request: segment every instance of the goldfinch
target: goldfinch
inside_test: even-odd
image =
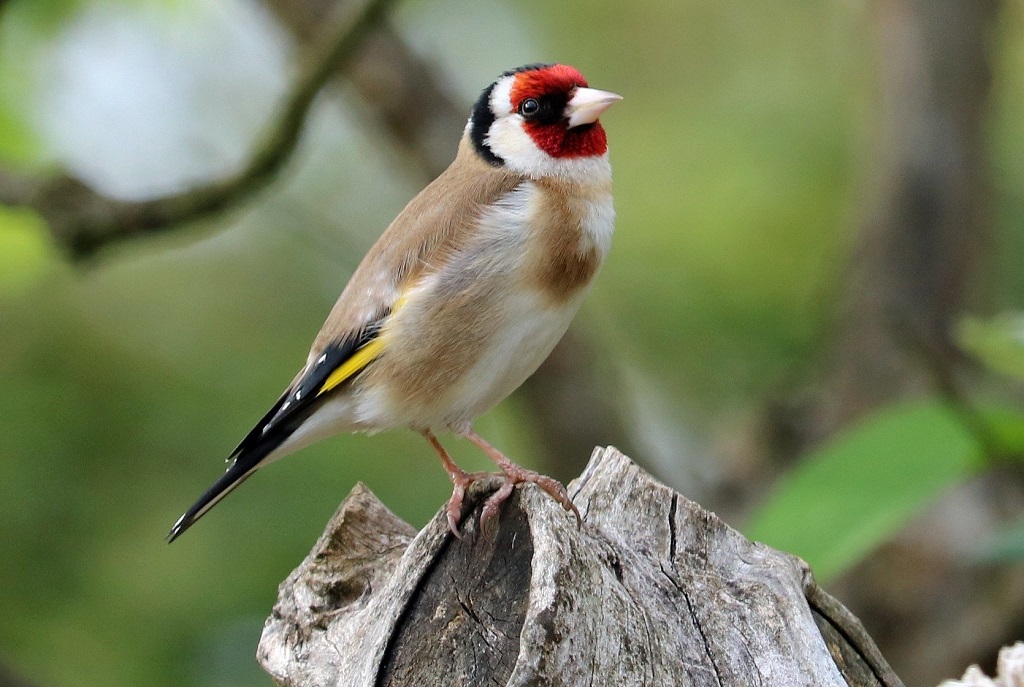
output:
[[[434,434],[444,429],[471,440],[501,468],[502,484],[484,505],[482,523],[495,516],[517,483],[534,482],[579,517],[561,483],[515,464],[473,431],[472,421],[510,394],[536,370],[565,332],[610,248],[614,215],[606,134],[597,118],[622,96],[588,87],[582,74],[571,66],[537,64],[506,72],[485,89],[473,108],[454,162],[407,205],[361,261],[314,341],[305,365],[275,404],[232,452],[228,469],[173,526],[167,538],[173,541],[260,467],[323,438],[343,432],[370,432],[403,427],[420,432],[437,452],[455,487],[446,508],[449,527],[457,537],[464,490],[483,474],[464,472],[454,463]]]

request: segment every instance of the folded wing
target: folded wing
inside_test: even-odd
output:
[[[168,536],[168,542],[174,541],[215,505],[259,468],[323,402],[330,394],[364,370],[383,351],[383,341],[379,335],[389,313],[386,312],[348,338],[327,344],[319,355],[290,386],[258,423],[242,440],[229,457],[230,464],[227,470],[175,523]]]

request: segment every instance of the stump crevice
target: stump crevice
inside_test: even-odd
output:
[[[516,490],[489,531],[479,532],[478,505],[494,486],[486,483],[469,491],[461,541],[448,532],[443,509],[418,535],[359,484],[347,498],[306,560],[282,583],[277,604],[264,629],[258,654],[261,664],[282,686],[382,687],[456,685],[600,687],[770,685],[903,687],[854,616],[815,585],[809,569],[800,559],[748,540],[714,515],[660,483],[614,448],[597,449],[582,476],[568,488],[584,519],[581,528],[552,499],[532,485]]]

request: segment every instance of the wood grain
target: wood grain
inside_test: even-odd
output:
[[[361,686],[480,685],[592,687],[775,685],[902,687],[855,618],[815,585],[803,561],[748,540],[712,514],[653,479],[615,448],[597,449],[584,473],[569,489],[584,518],[580,529],[549,497],[531,486],[517,491],[490,532],[479,532],[475,505],[493,484],[470,493],[464,542],[449,535],[442,512],[416,536],[361,485],[347,498],[312,553],[285,582],[260,642],[259,661],[280,684],[292,686]]]

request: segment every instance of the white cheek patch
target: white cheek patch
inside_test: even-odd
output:
[[[510,75],[499,80],[492,89],[489,104],[495,118],[487,134],[486,141],[492,152],[503,160],[513,169],[517,171],[541,163],[542,157],[549,157],[539,149],[523,128],[523,121],[521,116],[513,112],[511,101],[511,90],[515,80],[515,75]]]
[[[487,140],[491,151],[502,159],[510,170],[534,179],[549,177],[561,178],[566,180],[597,184],[611,182],[611,170],[607,152],[601,156],[569,157],[559,158],[553,157],[538,147],[528,133],[523,128],[521,119],[517,114],[494,120]]]
[[[520,115],[511,114],[503,117],[497,118],[491,126],[487,139],[488,145],[493,153],[504,160],[512,170],[522,173],[527,173],[540,168],[550,156],[538,148],[534,141],[523,128]]]
[[[497,120],[512,113],[511,96],[511,91],[515,78],[514,74],[503,78],[496,82],[492,90],[489,103],[491,111]]]
[[[607,154],[601,156],[570,158],[555,158],[539,148],[523,127],[523,118],[512,110],[511,91],[517,75],[509,75],[497,81],[490,92],[489,105],[494,118],[485,138],[486,143],[492,153],[503,160],[508,168],[529,178],[558,177],[570,180],[602,182],[611,178]]]

